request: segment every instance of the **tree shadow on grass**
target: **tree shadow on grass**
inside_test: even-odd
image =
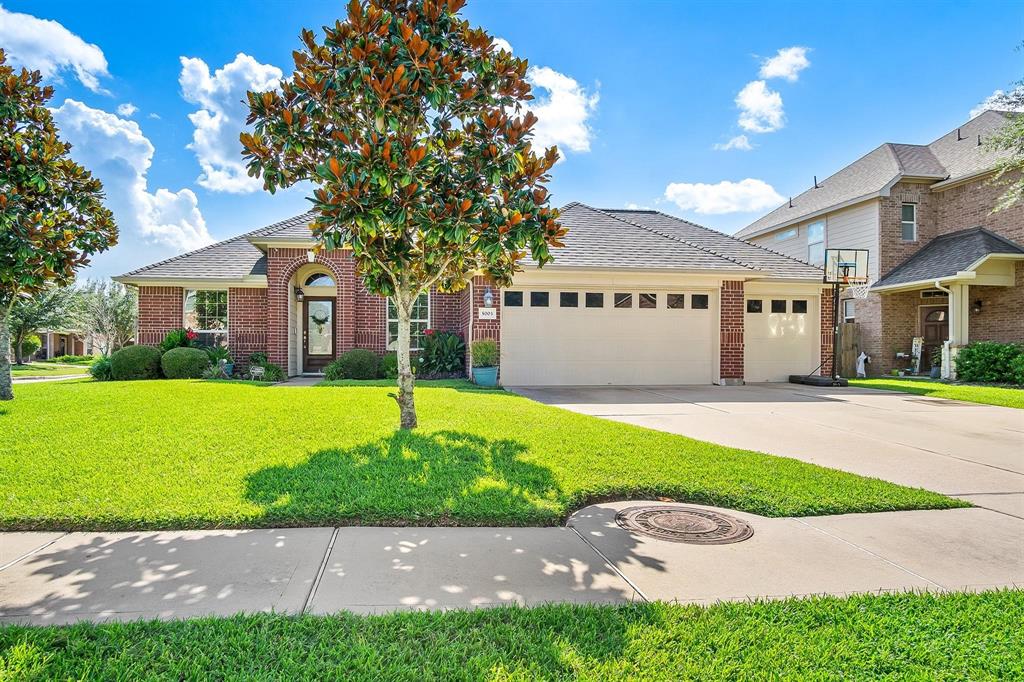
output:
[[[473,434],[455,431],[421,432],[399,431],[382,439],[346,449],[329,449],[316,452],[302,463],[264,468],[247,477],[245,497],[265,510],[264,522],[285,525],[335,524],[430,525],[548,525],[556,523],[561,514],[560,491],[550,469],[521,459],[528,446],[511,439],[489,440]]]

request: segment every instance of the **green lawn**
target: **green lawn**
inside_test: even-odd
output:
[[[80,366],[59,364],[40,362],[35,362],[23,365],[17,364],[12,365],[11,373],[13,378],[82,375],[88,374],[88,366]]]
[[[739,450],[559,410],[501,391],[480,390],[460,381],[440,388],[422,384],[417,392],[421,428],[413,433],[396,432],[397,410],[391,386],[299,387],[167,380],[130,382],[59,382],[16,386],[16,399],[0,407],[0,529],[123,529],[355,524],[558,525],[570,511],[596,499],[662,496],[723,506],[768,515],[803,515],[967,505],[940,495],[781,458]]]
[[[779,680],[1007,680],[1024,678],[1024,591],[975,594],[918,595],[910,594],[723,604],[707,607],[648,604],[618,607],[545,606],[531,609],[505,608],[363,617],[345,614],[330,617],[258,615],[219,619],[35,628],[0,627],[0,679],[187,679],[532,680],[536,679]]]
[[[878,389],[889,390],[976,403],[1024,409],[1024,389],[1005,387],[984,386],[963,384],[949,384],[935,381],[895,378],[880,378],[876,379],[850,379],[850,385]]]

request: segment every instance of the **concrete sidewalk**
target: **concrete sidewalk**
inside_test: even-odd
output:
[[[908,590],[971,590],[1024,585],[1024,520],[983,509],[970,509],[774,519],[722,509],[752,525],[754,537],[733,545],[695,546],[657,540],[623,530],[614,523],[615,511],[639,502],[592,505],[574,514],[565,528],[374,528],[368,527],[124,533],[8,533],[0,535],[0,622],[44,624],[147,618],[179,618],[270,610],[289,613],[380,612],[405,609],[446,609],[508,604],[534,605],[547,602],[620,603],[646,599],[704,603],[760,597]]]

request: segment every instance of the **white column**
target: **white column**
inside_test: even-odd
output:
[[[950,287],[949,306],[949,338],[951,347],[959,347],[969,344],[969,319],[970,303],[969,284],[954,284]]]

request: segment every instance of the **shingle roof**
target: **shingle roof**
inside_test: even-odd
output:
[[[1011,114],[989,110],[927,145],[885,143],[819,183],[817,188],[811,188],[792,198],[792,206],[788,201],[736,233],[741,238],[790,223],[832,208],[876,195],[900,177],[920,177],[939,181],[966,177],[993,167],[1003,155],[977,143],[980,135],[982,142],[1003,126]]]
[[[981,227],[977,227],[940,236],[934,239],[881,279],[873,286],[876,288],[953,276],[969,267],[984,256],[995,253],[1003,253],[1024,254],[1024,247],[1012,241]]]
[[[823,274],[819,268],[683,220],[654,211],[600,210],[578,203],[572,203],[563,208],[560,220],[569,229],[564,248],[556,249],[554,266],[563,267],[746,271],[752,276],[817,279]],[[253,243],[276,239],[310,239],[308,226],[313,214],[306,213],[242,235],[122,275],[119,279],[240,279],[246,276],[266,274],[266,257]]]
[[[220,279],[237,280],[250,275],[266,275],[266,259],[263,253],[248,241],[249,233],[167,259],[121,275],[118,279]]]
[[[718,231],[672,216],[653,210],[640,210],[606,209],[607,213],[645,226],[658,232],[714,252],[722,256],[756,269],[770,271],[773,276],[803,278],[821,278],[822,270],[805,262],[735,238]]]

